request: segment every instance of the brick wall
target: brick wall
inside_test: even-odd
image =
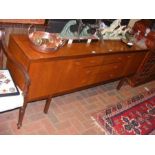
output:
[[[28,34],[28,29],[31,24],[12,24],[14,23],[10,24],[3,24],[1,23],[0,25],[0,29],[5,29],[5,40],[7,45],[9,44],[9,40],[10,34]],[[4,68],[6,65],[6,60],[5,55],[2,60],[2,55],[1,55],[0,56],[0,69],[3,65]],[[44,26],[42,25],[35,25],[36,29],[42,30],[43,28],[44,30]],[[0,53],[1,54],[1,52]]]

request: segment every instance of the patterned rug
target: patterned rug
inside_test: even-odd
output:
[[[117,103],[117,104],[93,114],[93,118],[98,125],[107,133],[105,134],[124,135],[144,135],[155,134],[155,89],[151,89],[131,98],[132,99],[127,100],[123,103]]]

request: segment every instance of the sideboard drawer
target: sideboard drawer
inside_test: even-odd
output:
[[[96,66],[104,64],[103,63],[103,56],[94,56],[96,57],[91,57],[76,59],[75,61],[75,65],[78,66],[84,67],[91,66]]]
[[[103,81],[110,80],[116,78],[121,77],[123,72],[122,71],[124,64],[120,62],[118,63],[109,64],[105,65],[92,67],[86,67],[81,70],[82,72],[81,78],[80,78],[83,84],[87,85],[100,82],[105,82]]]
[[[89,85],[95,83],[96,83],[96,77],[100,76],[99,75],[99,72],[101,67],[99,66],[94,66],[92,67],[85,67],[80,69],[81,71],[80,75],[79,73],[79,78],[81,82],[81,85],[84,86]]]
[[[130,59],[131,59],[134,54],[135,53],[120,53],[122,54],[117,54],[107,55],[103,56],[103,63],[101,64],[110,64],[115,63],[124,62]]]
[[[115,55],[107,55],[103,56],[103,63],[101,64],[109,64],[119,62],[123,60],[123,56],[120,54],[121,55],[117,55],[113,54]]]
[[[86,67],[97,66],[102,65],[115,63],[123,61],[127,61],[124,59],[128,59],[132,57],[131,56],[132,54],[114,54],[112,55],[98,56],[83,58],[77,59],[76,58],[75,63],[77,66]]]
[[[102,79],[103,79],[102,76],[104,77],[105,74],[107,74],[109,79],[111,79],[121,77],[123,72],[122,72],[124,68],[123,69],[124,63],[120,62],[119,63],[115,63],[106,65],[103,65],[100,69],[99,75],[101,78]]]

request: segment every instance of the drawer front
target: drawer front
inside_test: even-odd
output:
[[[124,65],[123,63],[113,63],[115,64],[101,65],[103,66],[87,67],[81,68],[82,73],[80,77],[78,78],[81,79],[81,84],[84,85],[89,85],[95,83],[101,82],[112,79],[116,78],[121,77],[123,72],[122,73],[122,69]]]
[[[79,78],[81,81],[81,85],[84,86],[96,83],[96,78],[99,76],[100,66],[96,66],[92,67],[84,67],[80,69],[82,73],[82,75],[81,73]]]
[[[98,56],[83,58],[77,59],[75,60],[75,64],[76,66],[85,67],[97,66],[102,65],[110,64],[114,63],[118,63],[124,61],[124,62],[128,60],[129,59],[131,59],[134,54],[132,53],[128,54],[124,53],[126,54],[114,54],[110,55]]]
[[[122,69],[121,67],[124,65],[120,62],[118,63],[116,63],[104,65],[101,66],[100,72],[102,73],[106,72],[104,73],[109,73],[114,71],[118,71]]]
[[[104,81],[105,80],[109,80],[121,77],[123,74],[123,72],[122,72],[124,68],[124,63],[119,62],[119,63],[110,64],[106,65],[103,65],[100,69],[98,77],[98,80]]]
[[[104,64],[103,63],[103,56],[97,56],[93,57],[86,58],[76,59],[75,61],[75,65],[77,66],[86,67],[89,66],[87,67],[92,66],[96,66]]]
[[[101,64],[109,64],[119,62],[123,60],[124,56],[125,55],[119,54],[115,55],[111,55],[103,56],[103,63]]]

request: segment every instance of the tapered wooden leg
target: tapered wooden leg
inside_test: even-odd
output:
[[[27,105],[24,106],[19,109],[19,117],[17,125],[17,127],[19,130],[22,125],[22,123],[24,116]]]
[[[52,99],[51,97],[47,99],[46,102],[44,109],[44,113],[47,113]]]
[[[0,68],[3,68],[3,53],[1,47],[0,48]]]
[[[119,90],[120,90],[120,89],[127,80],[125,77],[123,80],[122,78],[118,84],[116,89]]]

